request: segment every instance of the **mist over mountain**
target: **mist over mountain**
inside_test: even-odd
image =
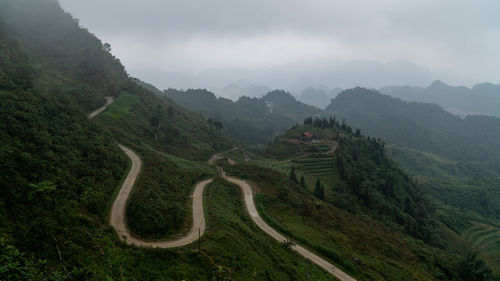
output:
[[[441,81],[437,80],[427,87],[393,86],[388,86],[380,88],[380,92],[398,98],[408,101],[413,101],[435,103],[440,105],[450,112],[463,116],[470,114],[478,114],[500,116],[500,84],[484,83],[477,84],[470,88],[463,86],[450,86]]]
[[[306,104],[312,105],[319,108],[323,109],[327,107],[330,103],[332,99],[336,97],[338,93],[339,93],[343,90],[339,88],[334,88],[329,90],[323,89],[319,89],[312,87],[308,87],[301,92],[303,93],[298,96],[298,100]]]
[[[306,88],[321,85],[329,89],[336,88],[349,88],[360,86],[371,88],[378,88],[389,85],[406,84],[424,86],[432,82],[433,77],[442,76],[412,62],[400,60],[384,63],[374,60],[354,60],[350,61],[332,60],[323,60],[319,61],[312,61],[267,67],[245,68],[239,67],[213,68],[192,73],[173,71],[159,67],[128,67],[129,72],[134,76],[151,83],[162,89],[173,88],[181,89],[196,88],[204,88],[228,98],[234,99],[233,92],[226,93],[225,87],[233,83],[238,84],[238,81],[251,81],[238,86],[243,87],[251,85],[262,85],[271,89],[282,89],[294,93],[301,93]]]
[[[226,86],[220,90],[216,92],[217,95],[228,98],[233,100],[237,100],[239,98],[243,96],[254,97],[262,97],[267,93],[271,91],[271,89],[265,86],[252,84],[248,85],[240,85],[243,83],[231,83]]]

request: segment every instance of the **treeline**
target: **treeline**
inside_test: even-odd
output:
[[[346,124],[345,119],[343,119],[341,123],[334,117],[329,117],[328,119],[324,117],[320,118],[315,116],[314,120],[312,117],[307,117],[303,122],[304,125],[310,125],[316,128],[326,129],[327,128],[334,129],[338,134],[341,130],[348,134],[353,134],[353,130],[350,126]],[[354,133],[356,137],[360,137],[361,135],[361,131],[360,129],[356,129]]]
[[[335,154],[336,167],[338,175],[347,185],[347,189],[343,192],[347,192],[356,198],[355,203],[362,209],[369,209],[368,214],[389,223],[404,227],[405,231],[411,235],[427,242],[431,242],[431,225],[434,208],[424,191],[415,184],[411,178],[386,156],[384,148],[385,144],[374,139],[362,138],[342,138],[339,143],[339,147]],[[346,207],[352,209],[357,207],[351,205]]]

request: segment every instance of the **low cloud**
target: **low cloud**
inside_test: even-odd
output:
[[[131,73],[145,80],[155,80],[147,69],[184,76],[199,77],[210,71],[217,73],[250,73],[253,77],[264,76],[284,80],[281,76],[292,75],[287,80],[293,80],[301,76],[309,76],[318,84],[338,84],[343,87],[362,85],[377,87],[381,83],[422,85],[434,79],[442,79],[452,84],[468,85],[483,81],[498,82],[500,61],[500,19],[496,13],[500,8],[500,1],[438,1],[422,0],[342,1],[320,0],[303,1],[267,0],[244,1],[224,0],[202,1],[189,0],[181,1],[146,0],[138,1],[115,0],[99,1],[60,0],[62,7],[81,20],[81,24],[88,28],[103,40],[112,44],[113,51],[124,63]],[[225,77],[217,77],[212,81],[198,83],[210,88],[210,84],[230,83],[234,75],[230,75],[225,82],[218,82]],[[352,70],[360,61],[366,68],[361,76]],[[381,70],[392,76],[382,79]],[[233,79],[248,79],[247,76]],[[343,73],[341,67],[347,68]]]

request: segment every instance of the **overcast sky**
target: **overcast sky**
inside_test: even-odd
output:
[[[470,86],[475,83],[488,81],[496,83],[500,82],[500,1],[494,0],[463,1],[459,0],[366,0],[362,1],[312,0],[195,0],[60,0],[61,6],[104,42],[112,44],[112,52],[123,62],[130,74],[163,88],[172,87],[202,87],[216,90],[231,82],[243,84],[263,84],[270,87],[297,89],[304,86],[349,87],[357,86],[378,87],[390,84],[405,84],[425,86],[438,78],[450,84]]]

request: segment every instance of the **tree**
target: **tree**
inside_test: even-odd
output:
[[[104,45],[103,43],[103,50],[108,53],[111,52],[111,45],[109,43],[105,43]]]
[[[214,124],[215,128],[219,131],[219,134],[223,128],[222,122],[219,121],[215,121]]]
[[[175,114],[175,111],[173,107],[171,106],[170,105],[167,111],[167,114],[170,119],[174,118]]]
[[[492,273],[490,269],[486,265],[483,261],[477,258],[477,253],[470,254],[463,260],[458,264],[457,272],[461,280],[479,281],[486,280],[490,280]]]
[[[290,179],[291,180],[296,183],[298,183],[295,171],[295,167],[293,166],[292,166],[289,177]]]
[[[325,193],[324,188],[321,183],[319,179],[318,178],[315,186],[314,195],[318,198],[322,200],[324,200],[325,196]]]
[[[150,123],[154,130],[155,140],[159,139],[158,138],[158,135],[160,131],[161,127],[161,121],[164,119],[165,115],[165,111],[162,105],[157,105],[154,113],[150,120]]]
[[[300,186],[304,188],[305,189],[306,189],[306,185],[305,181],[304,176],[301,176],[300,181]]]
[[[361,136],[360,129],[356,129],[355,134],[356,137],[360,137]]]

